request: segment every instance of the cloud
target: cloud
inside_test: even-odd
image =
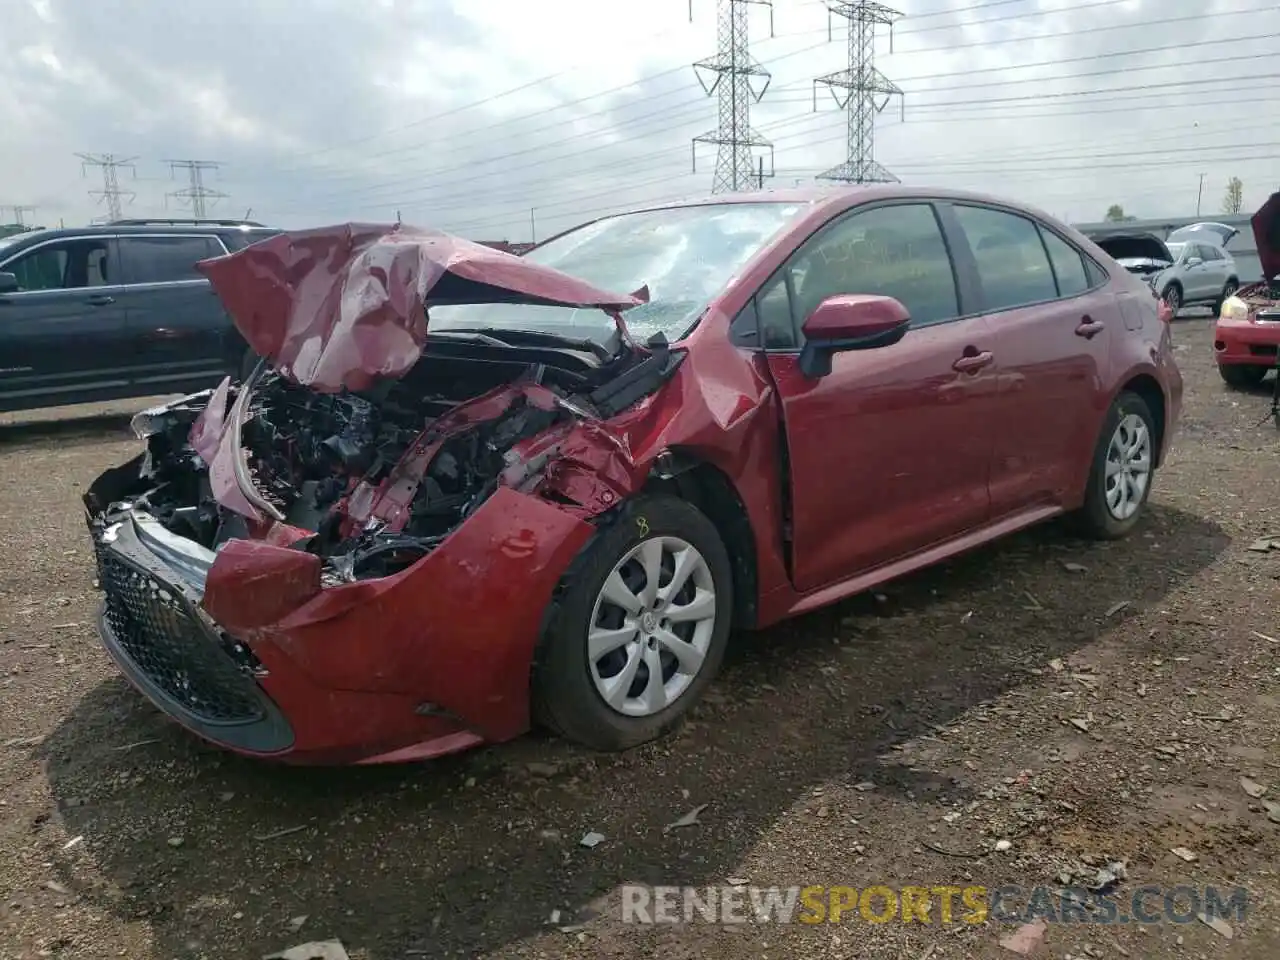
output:
[[[717,52],[715,0],[677,0],[627,5],[585,0],[366,0],[200,0],[164,5],[105,0],[13,0],[0,46],[0,204],[36,204],[41,222],[82,222],[102,213],[87,192],[102,185],[91,168],[83,177],[77,150],[139,157],[131,215],[180,215],[166,158],[222,160],[209,184],[229,196],[210,211],[297,226],[350,219],[414,221],[488,238],[540,236],[619,206],[709,191],[716,148],[699,147],[695,174],[691,138],[715,129],[718,102],[703,93],[689,64]],[[1025,200],[1073,220],[1097,220],[1112,202],[1139,216],[1193,213],[1202,172],[1205,212],[1216,212],[1228,177],[1242,177],[1247,209],[1272,190],[1275,127],[1267,107],[1280,13],[1260,0],[1217,0],[1193,9],[1145,0],[922,0],[899,4],[906,15],[876,39],[877,67],[905,92],[877,118],[876,158],[905,181],[984,190]],[[846,67],[846,22],[830,16],[822,0],[789,0],[773,10],[774,37],[764,7],[750,7],[751,52],[773,73],[769,91],[752,109],[752,126],[774,143],[775,183],[805,180],[845,159],[848,120],[824,90],[815,113],[812,79]]]

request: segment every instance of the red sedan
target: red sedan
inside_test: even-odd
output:
[[[1215,327],[1214,342],[1215,357],[1220,374],[1227,384],[1237,387],[1253,386],[1261,382],[1269,370],[1280,366],[1280,207],[1280,193],[1274,193],[1250,219],[1263,276],[1261,281],[1247,285],[1223,302]]]
[[[158,706],[195,733],[236,752],[301,762],[384,762],[425,758],[518,736],[536,721],[595,749],[624,749],[670,731],[713,680],[734,628],[763,628],[1051,517],[1071,513],[1089,535],[1115,539],[1134,529],[1175,429],[1183,394],[1167,324],[1151,291],[1073,229],[1035,210],[985,196],[893,186],[723,196],[603,218],[554,237],[520,258],[436,232],[354,225],[284,234],[200,265],[261,362],[250,376],[135,417],[146,451],[102,475],[84,497],[104,594],[101,639],[126,676]]]

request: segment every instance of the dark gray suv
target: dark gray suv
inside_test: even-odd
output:
[[[194,270],[196,261],[227,254],[280,231],[249,221],[205,220],[120,220],[103,225],[27,232],[0,239],[0,411],[194,391],[212,386],[226,373],[241,373],[248,349],[205,279]]]

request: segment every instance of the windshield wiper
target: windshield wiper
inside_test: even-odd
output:
[[[470,327],[466,328],[451,328],[431,332],[444,335],[461,334],[474,336],[496,346],[513,346],[521,344],[546,344],[574,349],[591,353],[603,362],[613,359],[613,352],[595,341],[588,339],[580,339],[543,331],[489,327]]]

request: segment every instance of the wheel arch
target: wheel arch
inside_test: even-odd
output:
[[[1167,399],[1159,380],[1149,371],[1138,371],[1129,375],[1115,392],[1108,404],[1108,409],[1122,393],[1133,392],[1145,402],[1155,422],[1155,469],[1162,465],[1165,452],[1165,439],[1167,427]]]
[[[729,554],[733,573],[734,628],[750,629],[757,623],[759,594],[758,562],[754,532],[745,503],[728,475],[713,463],[699,457],[695,452],[672,448],[659,455],[655,460],[648,479],[641,492],[669,494],[689,502],[707,516],[716,529]]]

